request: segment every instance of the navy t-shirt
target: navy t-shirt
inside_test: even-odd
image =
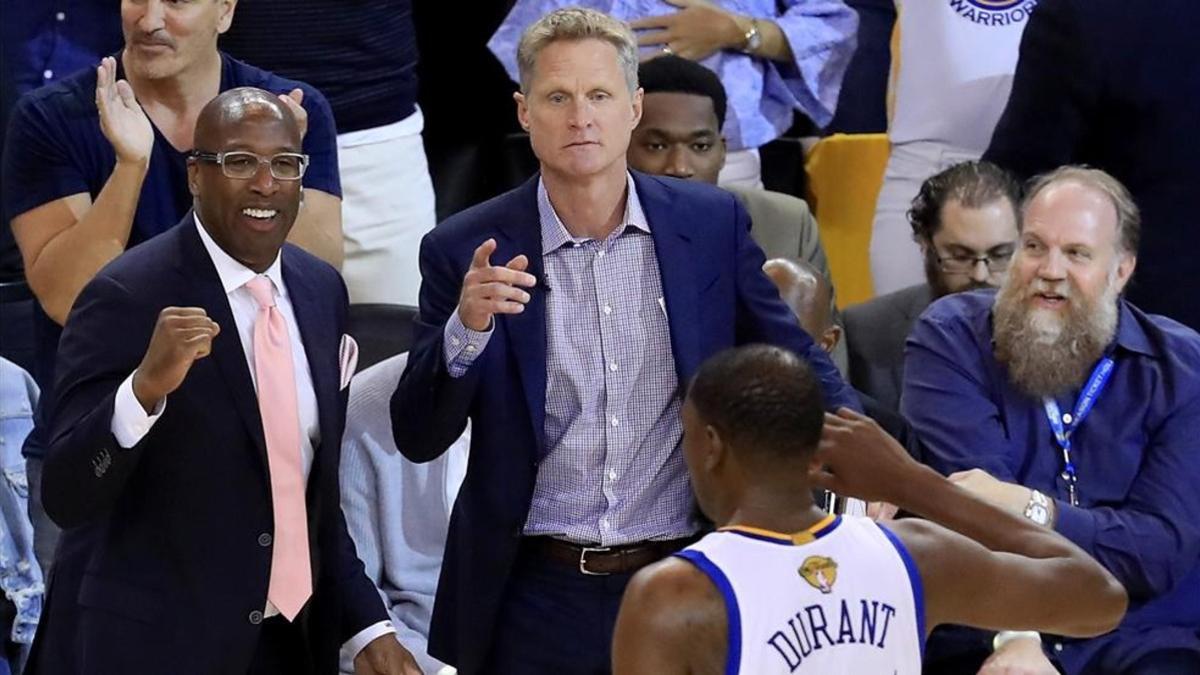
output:
[[[85,192],[95,200],[109,178],[116,162],[115,152],[101,131],[95,102],[96,69],[88,69],[28,93],[20,99],[11,116],[0,175],[5,221],[54,200]],[[298,87],[304,91],[303,105],[309,116],[302,150],[310,156],[310,164],[303,179],[304,186],[341,197],[337,160],[336,133],[331,108],[322,94],[309,85],[277,76],[222,54],[221,91],[246,85],[277,93],[286,93]],[[156,127],[154,145],[132,225],[128,246],[133,246],[178,224],[193,204],[186,177],[187,152],[174,148]],[[38,308],[35,318],[38,381],[51,385],[55,356],[61,329]],[[25,449],[30,456],[40,456],[39,442],[46,431],[40,423]],[[46,405],[52,394],[48,385],[41,394]],[[118,78],[124,77],[118,57]]]

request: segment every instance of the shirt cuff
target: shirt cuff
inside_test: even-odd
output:
[[[458,378],[465,374],[469,368],[484,350],[494,330],[494,318],[490,323],[486,331],[475,331],[464,326],[456,309],[449,318],[444,330],[444,353],[448,371],[451,377]]]
[[[1055,530],[1090,555],[1094,555],[1096,528],[1095,520],[1092,514],[1088,509],[1072,506],[1064,500],[1055,499],[1056,514]]]
[[[121,447],[127,449],[136,446],[151,429],[165,410],[166,398],[160,399],[151,414],[147,414],[133,392],[134,371],[124,380],[118,389],[115,398],[113,415],[111,423],[111,431]]]
[[[367,645],[378,637],[389,634],[396,634],[396,631],[390,619],[373,624],[359,632],[346,642],[343,647],[350,656],[352,662]]]

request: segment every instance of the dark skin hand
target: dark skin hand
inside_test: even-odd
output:
[[[821,444],[813,458],[809,476],[796,475],[796,491],[806,492],[814,485],[871,501],[887,501],[935,522],[910,518],[887,525],[903,542],[919,567],[924,587],[927,629],[946,622],[997,630],[1036,630],[1069,636],[1090,637],[1113,629],[1124,615],[1128,597],[1119,583],[1087,554],[1057,534],[976,498],[916,461],[871,419],[845,409],[827,416]],[[615,674],[686,674],[723,672],[727,639],[724,601],[707,576],[683,560],[669,559],[640,570],[626,590],[615,631],[613,653]]]
[[[369,643],[354,659],[355,675],[423,675],[413,656],[397,641],[394,634],[387,634],[379,637]]]
[[[216,322],[210,319],[204,309],[196,307],[167,307],[160,312],[147,350],[135,373],[133,381],[133,391],[138,401],[148,414],[169,394],[175,391],[181,385],[194,362],[205,357],[211,352],[212,340],[220,333],[220,328]]]

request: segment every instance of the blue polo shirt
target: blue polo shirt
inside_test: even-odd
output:
[[[11,116],[0,175],[4,223],[29,210],[61,198],[85,192],[95,199],[106,183],[116,163],[115,151],[100,129],[95,99],[96,69],[90,68],[22,96]],[[306,84],[282,78],[222,54],[221,91],[246,85],[281,94],[298,87],[304,91],[303,105],[309,115],[303,149],[311,158],[303,186],[341,197],[337,160],[336,133],[332,112],[323,94]],[[193,205],[186,178],[186,152],[173,147],[156,127],[154,145],[132,225],[128,246],[133,246],[177,224]],[[61,328],[38,309],[35,318],[35,337],[37,344],[37,377],[44,385],[42,400],[44,409],[53,395],[50,386]],[[41,423],[26,443],[26,455],[41,456]],[[125,76],[118,57],[118,78]]]
[[[1072,435],[1072,458],[1077,467],[1079,507],[1069,505],[1061,457],[1042,403],[1015,389],[994,354],[991,312],[995,290],[953,294],[934,303],[920,318],[907,341],[902,409],[925,448],[925,461],[944,474],[979,467],[999,479],[1037,489],[1057,502],[1056,530],[1098,560],[1128,589],[1131,609],[1116,631],[1090,640],[1049,639],[1067,673],[1120,672],[1149,651],[1174,647],[1200,653],[1200,450],[1200,334],[1168,318],[1146,314],[1121,299],[1118,328],[1111,349],[1116,366],[1093,409]],[[1073,410],[1078,390],[1058,399],[1062,411]]]

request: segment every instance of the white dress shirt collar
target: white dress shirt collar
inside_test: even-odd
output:
[[[245,284],[259,274],[236,260],[225,251],[215,242],[202,224],[197,213],[193,212],[194,220],[202,242],[210,257],[216,269],[224,290],[227,295]],[[278,294],[286,297],[287,293],[286,288],[283,283],[281,268],[281,252],[276,257],[268,269],[263,273],[271,280]]]

